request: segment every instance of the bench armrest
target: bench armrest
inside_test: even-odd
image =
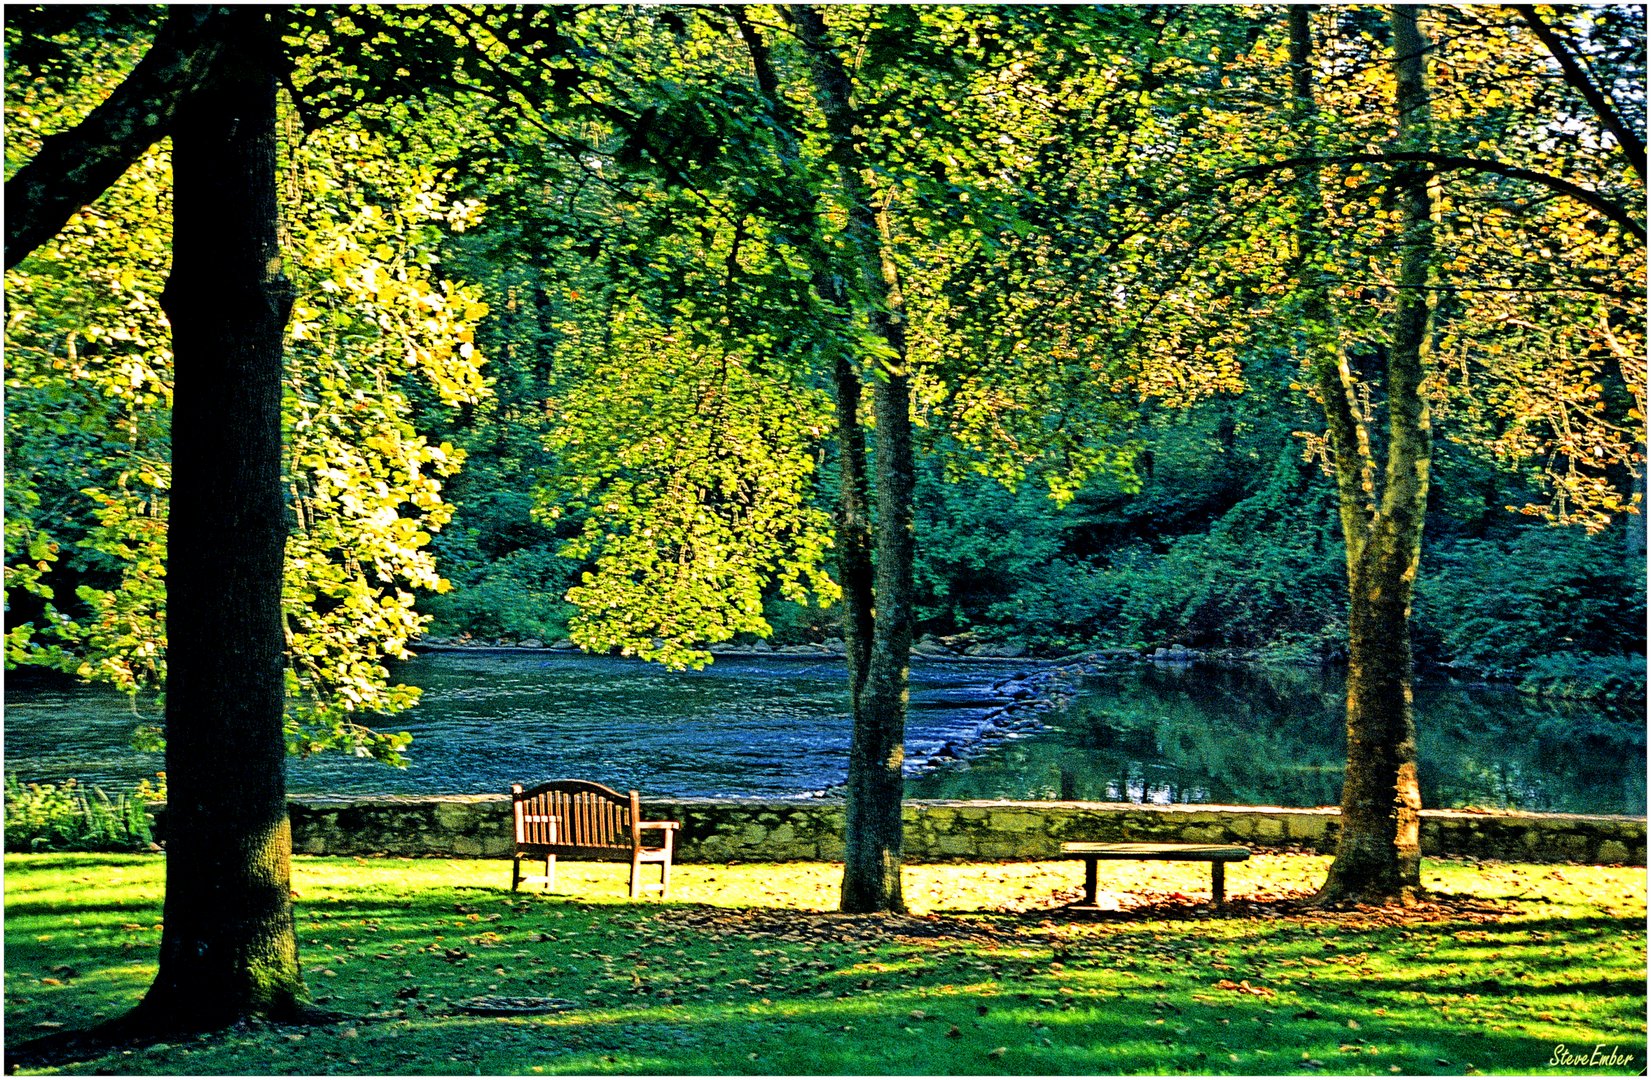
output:
[[[681,823],[676,821],[643,821],[636,824],[637,829],[650,829],[673,830],[681,828]]]

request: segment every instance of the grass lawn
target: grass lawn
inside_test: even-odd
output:
[[[1405,919],[1369,912],[1293,914],[1288,899],[1322,880],[1326,858],[1261,854],[1228,870],[1234,913],[1210,918],[1185,897],[1207,897],[1208,868],[1200,864],[1115,864],[1102,880],[1130,910],[1083,920],[1050,909],[1078,895],[1078,863],[908,866],[905,881],[911,917],[833,916],[838,867],[817,864],[677,866],[671,903],[624,899],[624,866],[563,864],[557,895],[510,894],[504,861],[295,858],[301,961],[316,1002],[356,1018],[333,1026],[259,1027],[106,1055],[72,1071],[132,1074],[649,1074],[1637,1073],[1646,1066],[1646,870],[1429,861],[1423,879],[1446,900]],[[158,856],[62,855],[5,856],[5,1041],[114,1016],[135,1003],[152,976],[159,935],[164,864]],[[558,998],[566,1008],[542,1015],[475,1015],[463,1010],[480,998]],[[1613,1049],[1632,1063],[1611,1068],[1549,1066],[1558,1045],[1584,1055]]]

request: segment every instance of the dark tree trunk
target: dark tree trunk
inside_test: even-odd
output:
[[[167,877],[159,974],[134,1017],[144,1026],[205,1029],[251,1015],[290,1016],[302,997],[290,891],[290,832],[284,786],[282,580],[286,524],[281,492],[282,335],[293,297],[282,275],[277,235],[275,47],[277,43],[261,9],[243,8],[224,26],[227,46],[207,87],[182,104],[172,125],[174,177],[173,266],[161,301],[171,323],[175,360],[168,574],[167,770],[169,783]]]
[[[847,213],[845,255],[853,264],[849,271],[873,333],[887,349],[871,384],[875,422],[873,563],[871,595],[845,581],[845,621],[851,648],[870,631],[863,650],[863,671],[854,673],[853,718],[848,777],[844,876],[839,906],[849,912],[904,911],[901,882],[904,731],[913,622],[914,474],[903,300],[896,269],[888,251],[889,221],[873,207],[873,186],[858,147],[849,76],[817,8],[786,8],[809,60],[810,74],[830,138],[827,152]],[[860,378],[847,357],[839,361],[837,385],[839,419],[854,414],[845,393],[859,394]],[[840,521],[850,507],[840,502]],[[839,496],[852,497],[846,482]]]
[[[1337,854],[1318,901],[1406,902],[1420,892],[1419,798],[1412,693],[1412,654],[1409,621],[1429,485],[1430,421],[1420,389],[1431,309],[1427,292],[1432,243],[1431,204],[1425,172],[1413,169],[1396,177],[1402,214],[1401,262],[1386,381],[1389,426],[1381,496],[1376,500],[1375,469],[1368,433],[1354,403],[1354,375],[1323,329],[1329,310],[1311,255],[1317,242],[1317,185],[1309,183],[1301,234],[1307,287],[1306,320],[1335,465],[1349,576],[1349,664],[1346,717],[1348,747]],[[1391,11],[1400,151],[1428,151],[1428,101],[1424,83],[1425,43],[1417,28],[1415,8],[1396,6]],[[1310,136],[1312,119],[1310,13],[1298,8],[1290,13],[1296,116]]]

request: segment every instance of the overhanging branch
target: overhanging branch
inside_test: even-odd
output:
[[[1615,223],[1643,246],[1647,238],[1646,227],[1623,206],[1588,188],[1552,175],[1496,161],[1422,151],[1296,157],[1278,161],[1261,163],[1236,170],[1233,176],[1239,179],[1258,179],[1283,170],[1315,170],[1331,165],[1363,163],[1376,164],[1408,163],[1429,166],[1429,172],[1477,171],[1526,181],[1550,189],[1586,206]]]
[[[1647,154],[1644,141],[1629,128],[1606,95],[1585,72],[1572,51],[1555,31],[1539,15],[1534,5],[1523,4],[1512,6],[1542,43],[1558,64],[1567,83],[1582,95],[1601,122],[1615,137],[1642,183],[1647,179]]]
[[[5,183],[5,267],[9,269],[58,232],[76,211],[98,198],[143,152],[164,136],[180,103],[201,85],[222,49],[223,35],[202,32],[221,12],[212,6],[173,6],[148,52],[112,95],[74,127],[45,138],[39,152]]]

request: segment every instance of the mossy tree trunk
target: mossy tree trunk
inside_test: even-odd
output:
[[[167,876],[159,973],[133,1019],[160,1028],[207,1029],[250,1015],[293,1016],[302,997],[290,889],[290,832],[284,783],[283,684],[284,642],[280,608],[286,519],[281,494],[282,336],[294,297],[281,273],[276,177],[276,37],[262,9],[245,8],[216,23],[226,43],[208,85],[181,104],[172,123],[174,183],[173,267],[161,301],[172,327],[175,369],[167,581],[168,596],[167,763],[169,786]]]
[[[1411,604],[1419,561],[1429,482],[1431,439],[1428,409],[1421,391],[1431,313],[1428,276],[1432,250],[1432,207],[1426,172],[1420,166],[1402,166],[1395,179],[1402,216],[1396,305],[1386,355],[1387,436],[1379,495],[1376,459],[1351,366],[1337,342],[1320,253],[1317,180],[1305,178],[1300,233],[1305,325],[1337,486],[1349,581],[1349,664],[1346,709],[1347,752],[1338,849],[1318,901],[1406,902],[1420,891],[1419,797],[1412,690]],[[1391,8],[1399,151],[1426,152],[1429,148],[1428,100],[1424,80],[1426,44],[1416,24],[1415,7]],[[1295,118],[1304,137],[1311,140],[1316,116],[1312,91],[1311,9],[1299,6],[1289,11]]]
[[[850,642],[853,725],[848,773],[845,869],[840,899],[842,911],[904,911],[901,882],[904,733],[908,692],[908,668],[914,621],[914,466],[904,303],[897,269],[890,254],[887,210],[876,207],[871,173],[860,149],[849,75],[818,8],[803,6],[786,10],[806,54],[812,85],[828,131],[827,157],[847,219],[843,232],[845,269],[882,355],[876,359],[871,384],[875,440],[873,448],[871,591],[845,581],[845,623]],[[844,418],[860,388],[860,373],[846,357],[840,360],[836,391],[840,418]],[[849,510],[850,484],[846,476],[839,506]],[[857,425],[844,433],[859,440]]]

